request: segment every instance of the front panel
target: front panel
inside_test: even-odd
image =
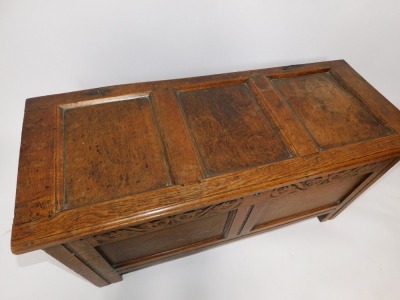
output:
[[[118,268],[126,264],[133,264],[141,262],[157,256],[161,256],[172,253],[189,246],[198,246],[206,244],[212,241],[223,239],[225,235],[224,229],[227,224],[229,213],[224,213],[188,223],[141,235],[112,243],[100,246],[97,249],[113,267]]]

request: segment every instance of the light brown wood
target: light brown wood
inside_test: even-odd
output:
[[[155,90],[151,95],[152,102],[154,103],[155,114],[160,125],[160,131],[165,144],[168,161],[174,184],[182,184],[195,182],[200,180],[205,177],[204,171],[199,165],[199,161],[200,159],[196,153],[194,147],[186,130],[185,125],[175,94],[171,89],[164,88]]]
[[[150,103],[148,98],[143,97],[130,100],[116,101],[94,105],[81,106],[65,109],[63,114],[64,132],[64,152],[65,208],[69,209],[88,205],[114,198],[167,186],[171,184],[169,171],[164,158],[163,147],[158,134]]]
[[[400,156],[400,112],[343,61],[319,63],[191,78],[108,87],[36,98],[27,100],[22,136],[16,202],[11,247],[15,254],[42,249],[100,287],[121,280],[121,274],[248,236],[314,217],[324,221],[336,217],[359,195],[397,162]]]
[[[53,125],[55,121],[56,113],[55,108],[48,108],[41,110],[36,110],[24,115],[24,121],[20,152],[20,158],[16,196],[14,223],[23,223],[50,216],[56,211],[55,194],[56,191],[54,182],[55,172],[54,168],[55,164],[55,152],[53,136]]]

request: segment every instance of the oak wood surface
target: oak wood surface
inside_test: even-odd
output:
[[[276,135],[269,121],[260,108],[246,85],[242,84],[230,86],[218,87],[187,91],[177,94],[189,124],[189,129],[192,134],[200,153],[208,177],[220,173],[235,170],[246,167],[251,167],[289,158],[289,154],[282,143]]]
[[[28,222],[13,225],[12,248],[15,253],[21,253],[33,250],[39,249],[45,245],[51,246],[80,237],[84,237],[133,224],[138,224],[150,219],[156,219],[166,214],[171,214],[188,210],[226,199],[249,195],[304,178],[308,176],[318,175],[334,169],[339,170],[362,164],[367,159],[376,161],[399,156],[400,138],[397,134],[396,138],[386,137],[371,141],[351,145],[343,149],[335,149],[308,156],[236,172],[229,173],[222,177],[214,177],[195,184],[169,186],[161,194],[156,190],[117,199],[71,210],[66,210],[54,215],[50,218],[43,218]],[[370,150],[367,156],[365,149]],[[227,184],[232,188],[227,190]],[[139,201],[144,198],[147,201]]]
[[[257,95],[261,106],[268,114],[274,122],[274,126],[281,136],[283,141],[287,146],[293,156],[302,156],[317,152],[320,150],[307,133],[302,128],[301,124],[296,119],[286,102],[282,101],[269,78],[260,75],[251,77],[248,81],[249,88]]]
[[[295,77],[273,80],[273,83],[281,93],[295,114],[318,146],[322,149],[340,146],[362,140],[383,136],[389,133],[377,120],[367,112],[356,98],[338,85],[328,73],[317,73],[299,77]]]
[[[166,163],[163,158],[163,147],[154,124],[151,107],[148,98],[139,98],[132,100],[118,101],[95,105],[84,106],[65,110],[64,115],[64,165],[65,195],[64,204],[66,209],[89,205],[98,202],[130,194],[137,193],[170,185],[171,181]]]
[[[99,286],[119,281],[123,273],[242,237],[293,223],[311,217],[319,217],[321,221],[333,218],[337,215],[396,162],[400,156],[400,111],[381,95],[343,60],[319,63],[164,81],[115,86],[28,99],[26,103],[20,155],[15,212],[12,236],[12,251],[17,254],[41,248]]]

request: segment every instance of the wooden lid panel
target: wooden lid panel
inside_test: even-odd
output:
[[[344,89],[332,78],[328,72],[292,77],[276,79],[272,81],[274,85],[280,93],[281,97],[287,102],[295,115],[310,135],[321,150],[327,149],[378,137],[384,136],[390,133],[387,129],[380,124],[363,106],[361,102],[353,95],[348,92]]]
[[[207,176],[211,176],[222,173],[274,162],[292,157],[271,126],[271,122],[259,106],[254,96],[245,83],[232,85],[191,90],[178,93],[178,97],[188,124],[188,127],[200,154]]]
[[[170,185],[171,181],[162,143],[160,138],[148,96],[128,100],[111,102],[65,109],[63,113],[63,136],[64,190],[64,208],[72,208],[84,206],[137,193]]]

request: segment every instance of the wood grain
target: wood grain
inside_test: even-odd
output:
[[[271,117],[284,142],[289,148],[291,152],[294,156],[302,156],[318,152],[320,149],[310,137],[307,132],[304,131],[301,123],[300,124],[286,102],[282,100],[272,84],[271,79],[264,76],[253,76],[248,81],[248,85],[258,97],[260,105]]]
[[[290,157],[289,153],[271,126],[270,122],[257,103],[246,85],[235,85],[186,91],[178,94],[185,115],[204,164],[208,177],[216,174],[259,165],[281,160]]]
[[[41,110],[36,110],[24,116],[23,130],[20,151],[20,159],[19,163],[14,220],[15,223],[24,223],[44,217],[49,217],[56,211],[55,188],[55,143],[54,134],[56,123],[56,108],[48,108]]]
[[[65,206],[69,209],[88,205],[103,201],[170,185],[170,179],[161,144],[153,118],[148,98],[139,98],[137,99],[113,102],[95,105],[83,106],[65,110],[64,115],[64,154]]]
[[[25,110],[11,247],[15,254],[42,249],[99,287],[122,280],[121,274],[173,258],[189,254],[250,235],[297,222],[312,217],[327,220],[339,214],[400,158],[400,112],[342,60],[199,77],[115,86],[28,99]]]
[[[32,222],[13,225],[12,247],[13,253],[21,253],[41,248],[45,245],[54,245],[60,242],[65,242],[135,224],[139,224],[162,216],[186,211],[225,200],[250,195],[302,179],[309,176],[324,174],[333,170],[340,170],[352,166],[363,165],[367,161],[373,162],[393,158],[400,156],[400,136],[396,135],[325,151],[317,154],[292,159],[251,169],[234,172],[208,179],[199,183],[182,186],[172,186],[164,189],[162,193],[156,190],[124,197],[111,201],[95,204],[89,207],[84,207],[66,211],[53,215],[51,219],[39,219]]]
[[[143,235],[126,239],[98,247],[98,251],[105,257],[106,257],[111,264],[116,267],[120,264],[150,256],[190,245],[214,239],[219,239],[223,237],[224,230],[228,217],[228,213],[225,213],[180,225]]]
[[[257,221],[254,226],[258,226],[266,224],[270,222],[296,215],[306,211],[315,210],[325,207],[333,207],[339,204],[344,199],[361,183],[365,180],[367,175],[358,175],[360,176],[355,176],[331,183],[317,186],[302,193],[301,197],[295,193],[290,193],[280,197],[267,199],[261,206],[256,208],[261,211]],[[333,189],[335,192],[331,193]]]
[[[386,135],[390,133],[360,105],[359,100],[349,93],[336,83],[328,73],[318,73],[305,76],[285,78],[274,80],[273,83],[282,94],[296,115],[317,144],[322,149],[327,149]]]
[[[173,184],[182,184],[195,182],[200,180],[205,177],[203,168],[202,170],[200,159],[196,153],[193,145],[190,139],[189,133],[186,128],[174,91],[170,89],[165,88],[163,89],[158,89],[152,92],[151,97],[154,106],[156,118],[160,125],[160,130],[166,149],[166,154],[168,157],[168,161],[172,175]]]

